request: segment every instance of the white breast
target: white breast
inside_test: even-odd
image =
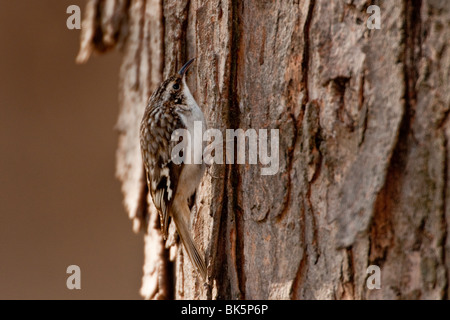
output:
[[[184,198],[190,197],[195,191],[195,190],[203,176],[205,169],[205,165],[203,162],[203,151],[204,147],[203,138],[203,134],[207,129],[206,122],[202,111],[196,102],[183,79],[184,85],[184,96],[185,94],[187,108],[180,113],[181,118],[190,133],[191,140],[187,143],[191,151],[191,164],[185,164],[184,168],[179,179],[179,186],[177,192]],[[195,127],[195,122],[201,123],[201,131],[194,134]],[[194,159],[200,159],[201,164],[194,164]],[[197,128],[200,127],[197,123]]]
[[[204,145],[203,140],[203,134],[207,129],[206,123],[204,115],[202,111],[196,102],[189,89],[185,82],[185,79],[183,79],[184,89],[184,95],[186,99],[186,103],[187,109],[180,113],[181,118],[190,133],[192,141],[189,141],[191,152],[191,157],[193,163],[195,159],[202,159],[203,149]],[[197,122],[197,128],[199,128],[198,122],[200,122],[202,126],[200,127],[202,128],[201,132],[195,132],[200,134],[194,134],[195,122]],[[194,143],[197,146],[201,146],[201,148],[197,147],[195,148],[193,147]]]

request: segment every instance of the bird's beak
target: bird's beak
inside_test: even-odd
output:
[[[184,76],[187,72],[191,64],[194,62],[195,58],[194,58],[190,60],[179,70],[181,71],[177,72],[180,74],[178,75]]]

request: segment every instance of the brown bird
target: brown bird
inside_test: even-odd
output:
[[[189,200],[193,197],[205,171],[205,165],[202,160],[200,164],[193,163],[192,159],[202,159],[202,149],[191,147],[196,143],[204,143],[193,139],[203,139],[194,135],[194,126],[196,122],[201,124],[203,130],[207,129],[203,113],[193,97],[186,83],[186,72],[195,59],[191,59],[181,69],[178,73],[171,76],[160,84],[150,98],[140,125],[140,142],[143,161],[146,173],[147,183],[154,203],[160,215],[161,229],[164,239],[167,239],[169,216],[173,219],[178,233],[191,261],[204,280],[206,276],[206,264],[203,255],[192,238],[190,231],[190,215]],[[174,154],[174,147],[180,144],[180,134],[182,138],[182,151]],[[189,134],[181,134],[185,131]],[[189,157],[191,161],[186,161]]]

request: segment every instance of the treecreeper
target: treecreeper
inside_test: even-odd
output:
[[[161,83],[151,96],[145,110],[140,127],[140,143],[143,162],[145,169],[147,184],[154,204],[160,216],[161,231],[165,240],[167,239],[168,229],[171,218],[175,224],[177,231],[190,260],[202,278],[206,280],[206,262],[203,254],[199,249],[191,234],[190,219],[191,212],[190,205],[205,171],[205,162],[178,161],[181,153],[181,160],[188,158],[193,159],[202,159],[202,148],[191,148],[195,144],[194,123],[199,121],[206,130],[206,123],[204,115],[191,93],[186,83],[187,72],[195,58],[187,62],[180,70]],[[180,152],[176,152],[177,161],[172,153],[174,147],[181,143],[186,147]],[[177,133],[186,129],[190,134],[181,136]]]

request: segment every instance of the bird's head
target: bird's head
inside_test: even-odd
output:
[[[170,76],[169,78],[162,82],[158,89],[156,90],[150,99],[149,105],[160,106],[165,106],[169,105],[178,106],[188,106],[192,96],[186,83],[186,75],[189,68],[192,64],[196,58],[193,58],[186,63],[179,71],[179,72]]]

